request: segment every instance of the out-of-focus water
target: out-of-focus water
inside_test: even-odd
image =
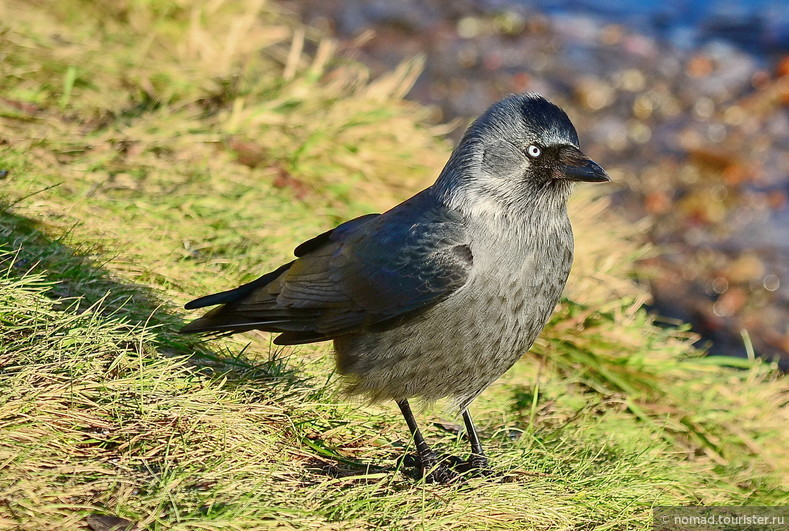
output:
[[[604,0],[598,1],[588,1],[580,0],[537,2],[526,0],[482,0],[478,3],[491,7],[522,6],[541,11],[555,17],[572,16],[590,17],[605,23],[616,23],[625,25],[640,32],[657,36],[680,48],[692,49],[716,39],[730,42],[756,55],[771,55],[789,49],[789,4],[784,0],[706,0],[698,1],[666,0],[661,2],[633,0],[629,1]]]

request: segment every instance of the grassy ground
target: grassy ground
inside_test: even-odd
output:
[[[294,245],[343,219],[389,206],[429,183],[449,152],[427,110],[402,99],[420,66],[414,62],[380,79],[369,79],[362,67],[339,58],[332,46],[263,2],[61,2],[54,4],[10,0],[0,4],[0,166],[0,318],[0,527],[31,529],[104,529],[125,522],[152,529],[239,529],[271,526],[329,528],[647,528],[654,504],[787,504],[787,384],[769,365],[700,358],[687,330],[656,327],[641,307],[647,296],[633,280],[633,262],[647,251],[638,244],[639,228],[610,217],[604,200],[581,193],[572,206],[579,254],[565,299],[535,349],[472,406],[493,462],[505,480],[472,479],[456,486],[425,485],[408,477],[396,461],[407,445],[407,431],[394,406],[348,402],[338,393],[328,344],[276,350],[265,333],[203,343],[175,332],[187,317],[178,308],[191,297],[234,286],[288,259]],[[434,407],[419,414],[430,441],[456,454],[467,451],[452,415]]]

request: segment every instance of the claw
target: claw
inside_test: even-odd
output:
[[[491,477],[497,474],[489,466],[487,458],[473,453],[467,460],[459,463],[455,468],[464,474],[469,476],[486,477]]]
[[[424,480],[429,483],[448,484],[453,482],[460,478],[460,475],[448,465],[447,460],[442,459],[440,460],[434,452],[430,451],[419,456],[420,467]]]

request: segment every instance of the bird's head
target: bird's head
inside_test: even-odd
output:
[[[545,203],[563,208],[575,182],[605,182],[611,180],[606,172],[580,150],[577,133],[566,112],[536,93],[512,95],[494,104],[470,126],[435,185],[439,193],[448,204],[463,209],[498,208],[519,210]]]

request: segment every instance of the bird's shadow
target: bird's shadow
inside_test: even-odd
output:
[[[191,364],[216,375],[222,375],[232,385],[257,385],[263,378],[270,386],[272,377],[281,378],[286,385],[304,384],[304,378],[286,366],[279,350],[272,350],[267,360],[252,360],[246,357],[244,348],[237,352],[209,347],[204,339],[177,333],[185,323],[173,304],[163,300],[149,287],[117,278],[93,257],[105,253],[88,246],[80,247],[67,244],[68,234],[56,239],[49,237],[42,223],[13,213],[4,205],[0,205],[0,267],[9,278],[38,275],[51,285],[45,293],[61,309],[69,308],[80,313],[90,308],[113,320],[121,321],[130,326],[145,326],[153,339],[158,352],[165,355],[181,355],[192,352]]]

